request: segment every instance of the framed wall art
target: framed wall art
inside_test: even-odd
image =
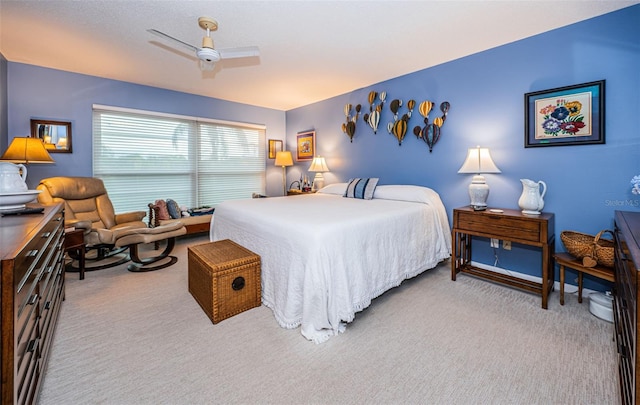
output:
[[[43,141],[48,152],[53,153],[72,153],[72,145],[71,122],[63,121],[56,121],[31,119],[31,137],[38,138]]]
[[[269,139],[268,142],[268,158],[271,159],[275,159],[276,155],[276,153],[283,150],[283,142],[284,141],[280,140]]]
[[[540,91],[525,94],[525,147],[556,146],[594,144],[605,144],[605,130],[604,126],[605,114],[605,80],[592,82]]]
[[[297,134],[297,155],[296,157],[297,161],[311,161],[315,154],[315,131],[305,131]]]

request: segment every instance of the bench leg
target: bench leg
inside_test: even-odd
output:
[[[582,297],[583,279],[583,273],[579,271],[578,272],[578,302],[581,303],[582,303]]]
[[[565,278],[565,272],[564,265],[561,264],[559,267],[560,275],[560,304],[564,306],[564,298]]]

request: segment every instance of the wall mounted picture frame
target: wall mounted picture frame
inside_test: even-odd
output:
[[[558,146],[596,144],[605,144],[605,79],[581,84],[528,93],[525,94],[525,147]]]
[[[283,142],[284,141],[280,140],[269,139],[268,142],[268,158],[271,159],[275,159],[276,155],[276,153],[283,150]]]
[[[300,132],[297,134],[296,151],[297,149],[296,160],[299,161],[312,161],[315,154],[315,133],[314,129],[309,131]]]
[[[65,121],[42,120],[36,119],[31,119],[31,137],[41,139],[44,143],[45,147],[49,153],[72,153],[72,137],[71,122]]]

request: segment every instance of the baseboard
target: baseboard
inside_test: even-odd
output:
[[[472,261],[471,263],[473,266],[503,274],[509,275],[530,281],[540,283],[541,283],[543,278],[521,273],[506,269],[478,262]],[[565,282],[565,294],[572,294],[577,293],[578,289],[577,285],[569,284]],[[586,288],[583,288],[582,296],[587,298],[589,294],[597,291]],[[554,291],[560,291],[560,285],[559,281],[554,281]]]

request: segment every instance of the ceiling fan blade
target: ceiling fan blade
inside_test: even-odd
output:
[[[260,54],[258,46],[249,46],[247,47],[242,47],[221,49],[217,49],[221,59],[228,59],[237,58],[259,56]]]
[[[150,33],[173,42],[187,48],[194,52],[198,52],[199,48],[175,38],[157,30],[153,29],[146,30]]]

